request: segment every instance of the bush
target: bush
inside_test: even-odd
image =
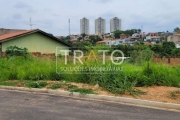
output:
[[[149,63],[143,67],[143,71],[142,72],[137,78],[137,86],[151,86],[155,85],[162,86],[170,86],[179,87],[180,80],[178,75],[180,74],[180,69],[177,67],[172,67],[161,64],[156,64],[151,62]]]
[[[130,61],[133,63],[141,64],[145,62],[150,61],[153,56],[154,56],[154,52],[148,48],[145,49],[141,51],[135,51],[137,50],[132,51]]]
[[[7,55],[10,56],[21,56],[25,58],[27,57],[29,53],[28,52],[27,48],[20,48],[16,46],[9,46],[6,51]]]

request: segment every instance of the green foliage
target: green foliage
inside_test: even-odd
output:
[[[74,49],[82,50],[82,51],[86,52],[90,51],[93,47],[93,45],[91,43],[87,41],[82,41],[84,42],[79,42],[74,44]]]
[[[180,69],[177,67],[172,67],[166,66],[162,64],[155,64],[151,62],[146,65],[144,65],[144,66],[141,73],[136,77],[137,81],[137,86],[151,86],[155,85],[162,86],[170,86],[179,87],[180,80],[178,76],[179,73],[180,75]]]
[[[180,30],[179,26],[178,28],[177,26],[174,30],[174,32],[176,32]]]
[[[148,48],[141,51],[138,51],[134,50],[131,54],[131,59],[130,57],[131,62],[141,64],[147,61],[150,61],[153,56],[154,56],[154,52],[152,51]]]
[[[68,90],[73,90],[79,88],[77,86],[73,85],[68,85]]]
[[[29,53],[28,52],[27,48],[20,48],[16,46],[9,46],[6,50],[7,55],[10,56],[21,56],[25,58],[27,57]]]
[[[55,71],[51,71],[49,75],[49,76],[51,80],[55,80],[59,81],[63,79],[64,78],[62,74],[56,73]]]
[[[62,87],[62,84],[53,84],[51,87],[51,89],[57,89]]]
[[[164,42],[162,46],[163,48],[163,50],[162,55],[165,56],[171,56],[172,51],[175,47],[175,46],[174,42]]]
[[[47,84],[47,82],[30,82],[28,85],[28,87],[33,88],[42,88],[46,86]]]
[[[91,89],[79,88],[75,88],[77,89],[73,89],[69,92],[79,92],[81,94],[95,94],[93,90]]]
[[[152,49],[154,51],[156,55],[163,57],[164,56],[168,57],[173,56],[180,56],[179,50],[180,51],[178,48],[176,48],[174,43],[172,42],[163,42],[163,44],[161,45],[155,45],[151,47],[151,51]]]
[[[171,54],[173,55],[171,56],[180,56],[180,48],[175,48],[173,49]]]
[[[18,82],[5,81],[0,81],[0,85],[7,86],[15,86]]]
[[[114,37],[116,38],[120,38],[121,33],[122,34],[125,34],[127,36],[131,36],[135,33],[140,33],[142,31],[139,29],[129,29],[131,30],[122,31],[118,30],[114,31]]]
[[[70,36],[63,37],[63,36],[59,39],[65,42],[70,45],[73,45],[72,41],[70,40]]]
[[[179,87],[180,81],[179,77],[180,71],[180,67],[172,67],[161,64],[156,64],[150,61],[151,56],[153,52],[149,49],[145,49],[145,50],[134,53],[135,57],[134,61],[141,62],[141,64],[136,64],[124,63],[119,66],[114,65],[108,60],[104,66],[98,62],[94,61],[90,61],[83,65],[83,67],[94,67],[92,66],[99,67],[118,67],[122,69],[122,71],[115,72],[114,70],[109,72],[92,70],[93,71],[79,71],[78,74],[74,74],[75,71],[71,71],[66,74],[64,73],[58,74],[55,72],[56,68],[56,63],[54,60],[42,59],[38,58],[26,59],[20,57],[0,58],[0,80],[3,80],[0,84],[4,85],[9,84],[3,81],[5,80],[28,80],[28,87],[41,88],[47,85],[46,82],[42,83],[41,82],[29,81],[29,80],[64,80],[74,82],[86,83],[96,85],[94,84],[99,84],[99,86],[108,91],[117,94],[123,94],[127,92],[131,94],[136,94],[140,92],[133,88],[136,86],[150,86],[154,85],[169,86]],[[69,90],[77,89],[77,86],[68,86]],[[68,67],[73,65],[71,64],[69,65],[59,65],[62,67]],[[59,87],[55,85],[53,88]],[[147,63],[148,60],[149,66]]]
[[[163,50],[163,49],[162,45],[158,45],[156,44],[152,46],[151,49],[152,50],[153,50],[156,54],[161,55],[161,53]]]
[[[124,54],[126,57],[130,56],[130,53],[133,51],[134,47],[129,45],[119,45],[111,47],[115,50],[121,50]]]
[[[97,44],[95,43],[102,40],[102,38],[101,37],[97,35],[92,35],[94,36],[90,36],[89,39],[90,43],[92,43],[93,45]]]
[[[17,57],[13,56],[15,57],[3,58],[1,58],[0,61],[0,70],[1,68],[0,76],[0,80],[46,80],[50,79],[55,80],[59,80],[63,77],[59,74],[56,74],[56,65],[55,61],[51,60],[37,58],[25,59],[21,57]]]

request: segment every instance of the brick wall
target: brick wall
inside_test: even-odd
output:
[[[31,52],[30,54],[34,57],[47,58],[55,58],[55,53],[43,53],[43,54],[39,52]]]
[[[180,66],[180,57],[175,57],[167,58],[163,57],[165,58],[154,58],[154,62],[158,63],[162,63],[167,64],[174,66]]]
[[[55,58],[55,53],[46,53],[42,54],[39,52],[31,52],[30,54],[34,57],[47,58]],[[2,57],[3,57],[7,56],[6,52],[2,52]]]

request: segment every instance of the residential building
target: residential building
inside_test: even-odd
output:
[[[100,17],[96,19],[95,22],[95,34],[97,35],[101,35],[106,33],[106,20]]]
[[[169,35],[167,38],[168,43],[169,42],[174,42],[176,46],[176,48],[180,48],[180,33],[178,34],[179,33],[173,35]]]
[[[155,32],[152,32],[147,34],[145,39],[143,40],[146,41],[153,41],[157,42],[160,41],[160,35],[159,34]]]
[[[58,46],[58,49],[59,53],[61,49],[64,50],[69,50],[71,46],[63,41],[55,37],[54,36],[47,33],[38,29],[34,29],[36,30],[26,30],[22,31],[14,32],[7,34],[5,34],[0,36],[0,57],[1,57],[3,52],[4,54],[7,48],[7,47],[12,46],[16,46],[22,48],[27,48],[29,52],[39,52],[43,54],[46,54],[57,53],[58,55],[56,47],[57,48]]]
[[[96,44],[106,45],[111,46],[115,44],[115,40],[107,39],[106,40],[98,41]]]
[[[89,30],[90,32],[89,24],[89,20],[88,19],[84,17],[85,18],[80,19],[80,34],[86,33],[84,34],[90,34]]]
[[[117,30],[121,30],[121,19],[117,18],[119,17],[115,17],[111,19],[110,22],[110,31],[111,33]]]

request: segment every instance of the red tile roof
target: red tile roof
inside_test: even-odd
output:
[[[0,41],[1,41],[12,38],[26,34],[34,31],[37,31],[37,29],[35,30],[27,30],[15,32],[7,34],[1,35],[0,36]]]
[[[110,40],[101,40],[103,41],[98,41],[97,44],[100,43],[105,43]]]
[[[0,43],[5,41],[10,40],[14,38],[23,36],[29,34],[37,32],[39,32],[54,39],[55,40],[56,40],[66,45],[71,46],[73,46],[69,44],[64,41],[57,38],[50,34],[45,32],[38,29],[33,29],[35,30],[27,30],[15,32],[7,34],[1,35],[0,36]]]

